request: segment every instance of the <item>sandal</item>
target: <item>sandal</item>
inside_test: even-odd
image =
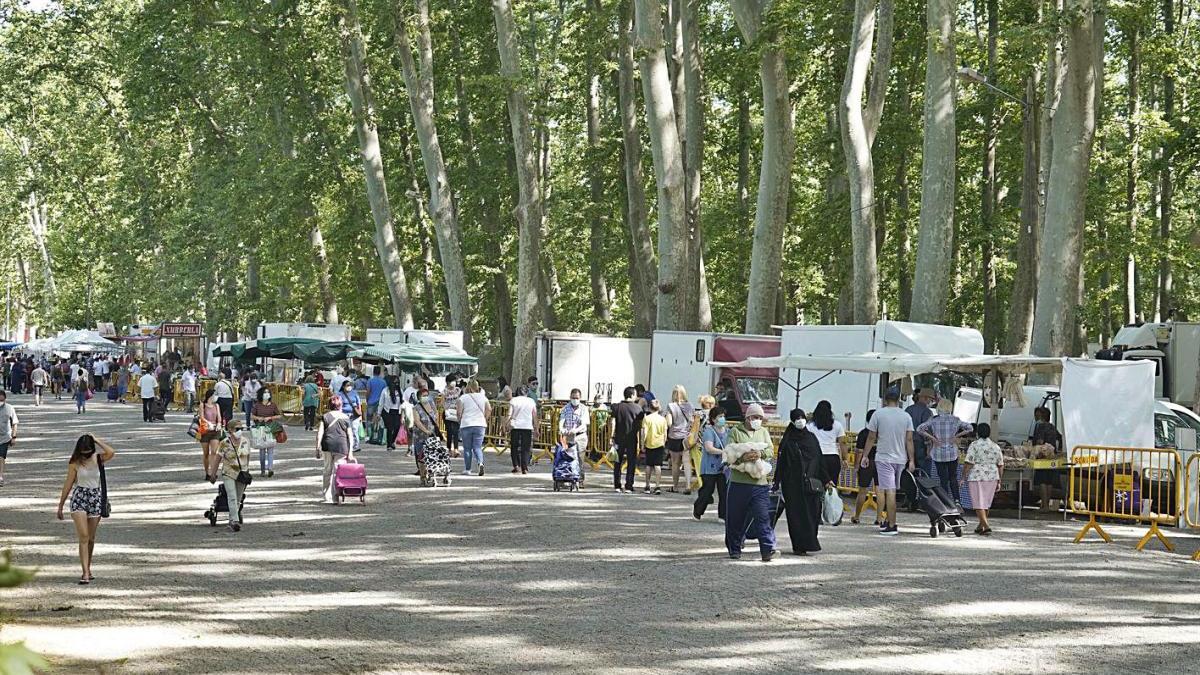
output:
[[[850,520],[851,523],[856,525],[860,523],[859,518],[853,516]]]
[[[82,577],[78,580],[78,585],[86,585],[90,584],[90,580],[86,578]]]

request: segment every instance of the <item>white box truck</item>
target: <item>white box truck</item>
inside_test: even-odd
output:
[[[1196,401],[1197,372],[1200,367],[1200,323],[1164,322],[1122,327],[1111,341],[1112,347],[1095,352],[1096,358],[1111,360],[1148,360],[1156,363],[1155,396],[1186,407],[1192,407]]]
[[[779,369],[725,368],[710,366],[711,362],[735,363],[750,357],[774,357],[780,355],[781,341],[780,336],[726,334],[709,332],[655,331],[652,340],[649,388],[665,402],[674,386],[683,385],[694,405],[700,395],[713,393],[717,384],[725,380],[734,385],[727,388],[729,400],[723,403],[731,420],[741,419],[746,406],[753,402],[763,405],[770,417],[775,414]]]
[[[605,401],[620,401],[624,387],[649,383],[651,340],[646,338],[628,338],[588,334],[546,331],[537,335],[536,374],[539,380],[540,396],[558,400],[569,400],[571,388],[579,388],[587,401],[598,395]]]
[[[462,351],[464,342],[462,331],[446,330],[404,329],[390,328],[367,328],[366,333],[366,341],[379,344],[420,344],[444,346],[450,346]]]
[[[977,355],[983,353],[984,345],[981,333],[975,329],[958,327],[882,320],[873,325],[841,325],[825,326],[805,325],[785,326],[781,328],[781,354],[830,355],[873,353],[889,353]],[[845,420],[845,413],[851,414],[848,430],[857,430],[864,426],[867,411],[879,407],[887,382],[886,375],[846,372],[784,370],[780,372],[779,409],[785,411],[797,406],[809,412],[821,400],[830,400],[837,420]],[[960,388],[961,382],[937,383],[939,376],[923,376],[929,383],[918,381],[918,386],[937,386],[944,395],[951,396]]]
[[[341,324],[309,323],[264,323],[259,324],[256,337],[258,339],[280,337],[290,337],[313,338],[329,341],[347,341],[351,339],[351,331],[349,326]]]

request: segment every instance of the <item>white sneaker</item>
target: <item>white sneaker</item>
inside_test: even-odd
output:
[[[469,470],[465,470],[461,472],[461,475],[466,476],[471,476],[475,474]]]

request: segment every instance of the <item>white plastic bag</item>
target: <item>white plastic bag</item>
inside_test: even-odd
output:
[[[276,443],[275,439],[268,426],[256,426],[251,429],[251,446],[255,449],[269,449],[275,447]]]
[[[822,523],[826,525],[836,526],[840,524],[843,518],[844,512],[844,505],[842,500],[835,487],[827,488],[822,501]]]

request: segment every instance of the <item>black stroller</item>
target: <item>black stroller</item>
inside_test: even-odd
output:
[[[911,472],[904,471],[902,483],[909,483],[901,486],[904,491],[916,494],[916,505],[930,517],[930,537],[935,538],[948,529],[952,530],[956,537],[963,537],[963,528],[968,524],[955,501],[941,486],[940,480],[931,477],[920,468],[915,475]]]
[[[222,481],[218,485],[218,492],[210,508],[204,513],[204,517],[208,519],[211,526],[216,526],[219,513],[229,513],[227,492]],[[244,503],[245,497],[244,492],[239,502],[239,516],[238,520],[239,524],[244,524]]]

